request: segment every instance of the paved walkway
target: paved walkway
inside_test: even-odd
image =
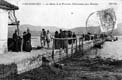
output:
[[[9,52],[4,54],[0,54],[0,64],[9,64],[13,62],[15,62],[15,63],[27,58],[28,58],[39,55],[39,54],[42,55],[43,54],[52,52],[52,50],[46,49],[42,49],[38,50],[33,50],[30,52]]]
[[[17,63],[18,62],[23,60],[27,58],[30,58],[34,56],[46,54],[46,53],[51,54],[52,53],[52,49],[40,49],[36,50],[32,50],[31,52],[9,52],[4,54],[0,54],[0,64],[11,64],[13,62]],[[84,49],[88,49],[86,48],[89,47],[89,43],[90,41],[89,41],[83,43],[86,45],[84,47]],[[74,46],[75,49],[76,44],[72,45]],[[71,48],[71,45],[68,46]],[[87,42],[88,42],[88,44],[86,44]],[[78,42],[77,44],[79,44]]]

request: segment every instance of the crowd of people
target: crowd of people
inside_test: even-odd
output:
[[[54,35],[55,36],[52,36],[52,35],[48,29],[47,31],[44,29],[43,28],[40,34],[40,42],[41,48],[46,48],[48,49],[53,46],[50,46],[50,42],[51,42],[53,37],[54,37],[55,38],[59,38],[60,39],[58,39],[55,39],[54,45],[55,47],[55,49],[59,49],[62,48],[62,49],[66,48],[67,44],[66,46],[66,40],[65,39],[61,39],[60,38],[72,38],[76,38],[76,34],[74,32],[70,31],[68,31],[60,29],[59,33],[57,30]],[[13,50],[11,51],[16,51],[16,52],[20,51],[24,51],[29,52],[32,50],[31,41],[31,34],[29,29],[26,29],[28,30],[23,32],[23,36],[21,38],[18,34],[18,32],[16,29],[15,32],[14,31],[12,39],[13,41],[13,46],[10,46],[10,44],[9,44],[9,49]],[[75,42],[75,39],[71,40],[73,39],[69,39],[68,42],[68,44],[71,44]],[[11,43],[10,39],[9,42],[9,43]]]
[[[48,29],[47,31],[44,29],[42,29],[40,36],[40,40],[41,46],[42,48],[46,48],[46,44],[48,49],[49,47],[50,49],[50,42],[51,42],[53,37]],[[68,31],[64,30],[64,32],[61,28],[59,33],[57,30],[54,35],[54,38],[76,38],[76,34],[71,31]],[[60,49],[60,48],[64,49],[66,46],[66,40],[60,39],[55,39],[55,44],[54,42],[55,48],[56,49]],[[75,40],[71,41],[73,40],[68,40],[68,43],[71,44],[73,42],[75,42]]]
[[[49,30],[45,31],[47,30],[43,29],[42,30],[40,34],[40,42],[41,48],[46,48],[48,49],[52,47],[51,45],[50,47],[50,43],[54,37],[54,44],[53,44],[55,49],[62,49],[60,48],[65,49],[67,46],[67,40],[69,45],[70,44],[75,43],[76,38],[76,34],[74,32],[60,29],[60,30],[55,32],[54,36],[53,37]],[[16,51],[16,52],[20,51],[24,51],[29,52],[32,50],[31,41],[31,34],[29,29],[26,29],[28,30],[23,32],[23,36],[21,38],[18,34],[18,32],[16,29],[15,32],[14,31],[13,35],[12,39],[9,39],[8,41],[8,46],[9,44],[8,49],[9,50]],[[104,38],[108,36],[104,34],[97,35],[99,34],[86,33],[88,34],[83,34],[79,37],[85,40],[86,41],[100,38]],[[67,39],[68,37],[68,41]]]
[[[50,47],[50,43],[52,40],[52,38],[54,38],[54,48],[57,49],[61,49],[59,48],[65,49],[67,46],[67,42],[68,40],[68,44],[76,43],[75,42],[76,38],[76,34],[74,32],[60,29],[60,30],[55,32],[54,36],[52,36],[52,35],[48,29],[47,31],[44,29],[43,28],[40,34],[40,42],[41,48],[46,48],[48,49],[52,47],[51,45]],[[15,32],[13,34],[12,40],[8,40],[8,43],[11,43],[13,40],[13,44],[11,45],[9,44],[8,48],[12,50],[12,51],[16,51],[16,52],[20,51],[24,51],[29,52],[32,50],[31,41],[31,34],[29,29],[26,29],[28,30],[23,32],[23,36],[21,38],[18,34],[18,32],[16,29]],[[86,33],[88,34],[82,34],[82,36],[81,36],[85,41],[90,40],[97,39],[98,35],[96,34]],[[106,36],[102,34],[101,33],[100,37],[103,38]],[[67,40],[68,39],[65,38],[71,38]]]
[[[17,28],[13,34],[12,38],[9,38],[8,41],[8,50],[11,51],[17,52],[22,51],[30,52],[32,50],[31,39],[31,34],[29,29],[26,30],[28,31],[24,31],[22,36],[21,38],[18,34],[18,31]],[[47,48],[45,47],[50,48],[50,43],[52,39],[52,36],[49,30],[45,31],[47,30],[43,29],[42,30],[40,34],[40,41],[42,49],[43,48]]]
[[[82,39],[83,37],[85,41],[97,39],[102,39],[107,38],[107,35],[103,33],[99,34],[93,33],[95,34],[93,34],[89,32],[86,34],[82,34]]]
[[[61,48],[63,49],[67,47],[67,42],[66,38],[71,38],[68,40],[68,44],[71,44],[75,42],[76,38],[76,34],[74,32],[60,29],[60,30],[55,32],[54,36],[52,36],[52,35],[48,29],[47,31],[44,29],[43,28],[40,34],[40,38],[41,48],[48,48],[48,49],[53,46],[50,46],[50,42],[51,42],[53,37],[54,37],[54,47],[55,49],[59,49]],[[29,29],[26,30],[28,31],[23,32],[23,37],[21,38],[18,34],[17,30],[15,30],[15,32],[13,34],[13,46],[12,50],[15,51],[25,51],[30,52],[32,50],[31,41],[31,34]],[[91,40],[97,38],[97,35],[91,36],[93,34],[90,33],[86,34],[82,34],[82,36],[80,36],[86,40]]]
[[[64,32],[61,28],[60,31],[61,32],[56,31],[54,37],[57,38],[59,39],[57,39],[55,39],[55,49],[59,49],[62,48],[63,49],[67,47],[66,42],[66,40],[64,39],[60,39],[61,38],[76,38],[76,34],[71,31],[68,31],[64,30]],[[75,42],[75,39],[74,40],[70,39],[69,41],[68,39],[68,44],[72,44],[72,42]]]

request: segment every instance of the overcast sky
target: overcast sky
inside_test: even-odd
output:
[[[16,13],[17,18],[20,20],[20,24],[29,24],[37,26],[56,26],[62,28],[72,28],[76,27],[85,26],[85,22],[89,14],[96,11],[108,8],[114,8],[116,12],[117,20],[119,23],[122,22],[122,0],[6,0],[14,4],[19,6],[19,10]],[[68,3],[64,5],[60,5],[60,3]],[[73,3],[77,3],[77,5],[70,5]],[[88,5],[91,3],[96,3],[93,5]],[[48,5],[51,3],[56,4],[54,5]],[[110,5],[110,3],[115,3],[112,5]]]

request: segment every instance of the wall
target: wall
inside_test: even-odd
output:
[[[7,40],[8,36],[7,38],[8,32],[8,12],[6,10],[0,9],[0,54],[2,54],[6,52],[7,50]]]

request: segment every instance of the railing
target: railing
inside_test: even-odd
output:
[[[68,56],[71,55],[79,51],[82,51],[83,54],[83,39],[81,38],[53,38],[53,42],[52,51],[52,56],[54,59],[55,50],[60,50],[64,50],[64,53],[66,53],[66,57],[70,57]],[[70,44],[69,45],[69,43],[70,43]],[[58,46],[57,47],[57,45],[58,45]],[[57,49],[57,48],[58,48],[59,49]],[[59,54],[60,54],[60,53],[59,52]]]
[[[52,52],[45,53],[33,56],[33,57],[26,58],[16,64],[18,64],[18,72],[19,74],[30,70],[41,66],[43,62],[42,61],[42,57],[44,57],[52,63],[58,62],[64,60],[66,58],[72,57],[74,53],[78,54],[76,53],[80,52],[79,54],[83,55],[85,52],[85,51],[89,51],[90,50],[87,50],[91,48],[93,43],[96,42],[98,42],[93,40],[85,41],[84,38],[53,38],[53,40],[52,50],[51,50]],[[65,46],[63,49],[61,46],[57,49],[55,49],[56,40],[60,42],[58,43],[60,43],[62,40],[64,44],[65,42]],[[69,43],[68,41],[70,40],[72,42],[69,46]],[[59,45],[61,44],[57,44]]]
[[[87,50],[89,49],[95,45],[99,45],[99,43],[101,47],[101,44],[105,41],[101,38],[92,38],[94,39],[90,38],[90,39],[86,41],[85,39],[81,37],[76,37],[78,38],[53,38],[52,54],[52,58],[54,58],[55,54],[56,49],[57,50],[59,50],[59,52],[58,51],[56,52],[60,54],[58,55],[62,55],[62,53],[60,53],[61,50],[64,50],[63,54],[66,55],[66,57],[68,57],[72,56],[72,54],[79,52],[83,55],[85,51],[89,51]],[[69,46],[69,41],[71,41],[71,43]],[[58,44],[58,49],[56,48],[57,46]],[[63,44],[63,48],[62,46]],[[60,58],[62,58],[61,56]]]

